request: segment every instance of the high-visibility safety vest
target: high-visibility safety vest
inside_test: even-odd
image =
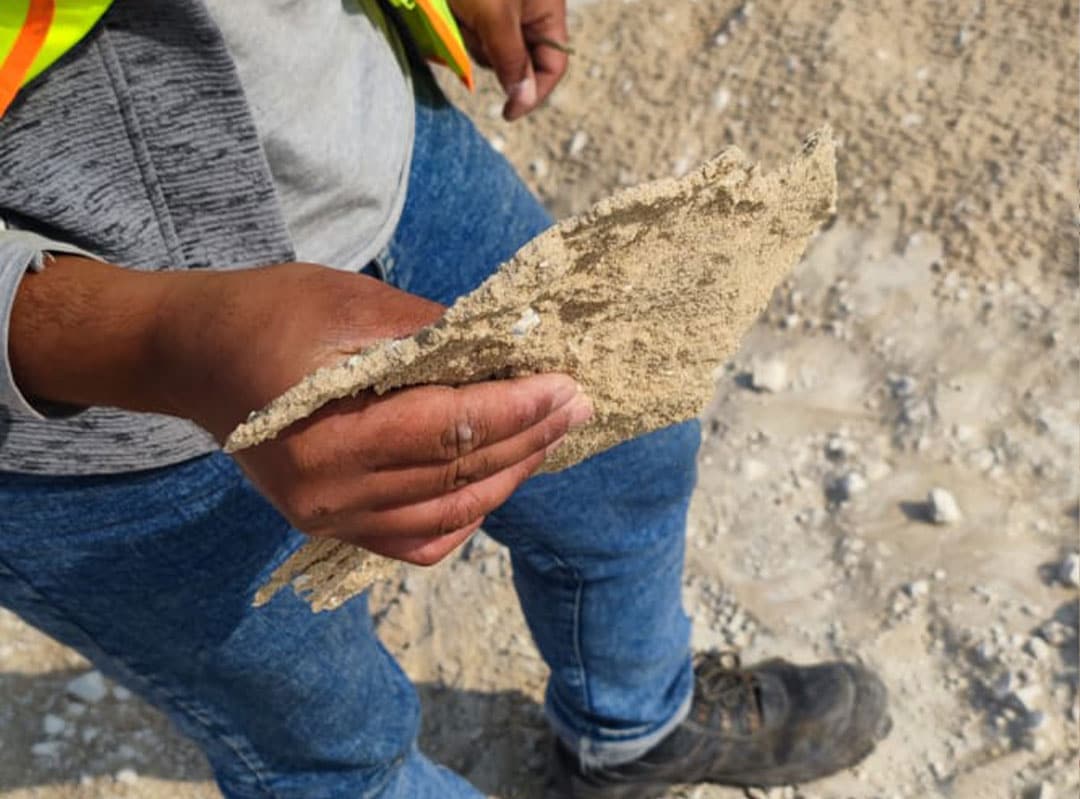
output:
[[[111,4],[113,0],[0,0],[0,117],[6,111],[20,89],[43,72],[75,45],[91,30]],[[389,0],[421,53],[430,60],[446,65],[472,90],[473,84],[472,68],[459,29],[445,0]]]

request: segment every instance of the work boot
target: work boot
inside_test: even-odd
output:
[[[890,729],[886,691],[879,679],[865,668],[843,662],[801,667],[776,658],[743,670],[735,654],[709,652],[695,658],[695,692],[689,716],[653,749],[634,761],[614,767],[583,768],[575,754],[556,741],[545,799],[652,799],[663,795],[668,786],[681,783],[710,783],[743,787],[784,785],[808,782],[854,765],[869,754]]]

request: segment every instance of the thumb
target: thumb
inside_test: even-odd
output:
[[[533,109],[537,103],[537,87],[529,50],[525,41],[516,4],[503,5],[501,13],[490,14],[483,21],[478,33],[492,67],[507,96],[502,115],[508,120],[516,119]]]

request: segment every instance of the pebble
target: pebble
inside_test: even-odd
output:
[[[935,524],[946,525],[958,522],[961,518],[961,513],[958,505],[952,494],[943,488],[934,488],[929,493],[927,500],[930,518]]]
[[[712,99],[712,105],[714,109],[719,112],[723,112],[727,108],[731,101],[731,92],[725,87],[720,86],[713,94]]]
[[[109,691],[104,678],[99,671],[93,670],[82,675],[68,682],[66,686],[66,692],[73,697],[88,704],[95,704],[103,700]]]
[[[539,314],[532,307],[528,307],[522,314],[520,318],[514,323],[511,329],[511,335],[518,338],[524,337],[539,325],[541,321]]]
[[[1041,625],[1037,632],[1047,643],[1053,646],[1062,646],[1070,637],[1070,631],[1068,627],[1060,622],[1052,619]]]
[[[852,471],[844,475],[836,481],[835,486],[837,495],[840,500],[845,501],[862,492],[868,487],[868,482],[864,476],[859,472]]]
[[[917,580],[909,583],[905,586],[905,590],[908,595],[914,599],[915,599],[925,596],[929,593],[929,583],[925,580]]]
[[[764,477],[768,474],[768,466],[761,461],[751,458],[743,461],[740,466],[740,471],[742,475],[749,483],[760,479]]]
[[[1076,553],[1070,553],[1061,562],[1058,567],[1057,573],[1058,579],[1064,586],[1075,588],[1080,586],[1080,554]]]
[[[1016,689],[1012,692],[1010,697],[1014,704],[1018,705],[1025,713],[1032,714],[1038,711],[1042,696],[1042,688],[1037,684],[1033,683]]]
[[[788,384],[787,367],[783,361],[773,359],[759,363],[754,366],[751,377],[751,382],[754,389],[771,393],[776,393],[784,390]]]
[[[1045,662],[1050,656],[1052,651],[1049,645],[1043,639],[1036,637],[1030,637],[1027,641],[1024,647],[1025,652],[1038,662]]]
[[[831,435],[826,443],[825,450],[826,456],[832,460],[842,460],[851,457],[855,452],[855,446],[853,442],[839,435]]]
[[[529,168],[532,174],[538,179],[542,179],[547,176],[549,170],[547,162],[543,159],[538,158],[529,163]]]
[[[62,741],[42,741],[32,745],[31,752],[34,757],[55,757],[59,754],[63,746]]]
[[[46,714],[42,721],[42,727],[46,736],[51,737],[55,737],[61,735],[67,727],[67,722],[60,717],[52,714]]]
[[[585,149],[589,141],[588,135],[585,131],[579,130],[574,133],[570,140],[567,149],[568,156],[575,157],[580,156]]]
[[[132,697],[132,692],[123,686],[118,685],[113,687],[112,693],[115,699],[122,702],[130,700]]]
[[[1052,784],[1044,781],[1040,783],[1031,795],[1033,799],[1056,799],[1056,792]]]
[[[904,375],[890,377],[889,381],[891,393],[894,398],[902,398],[912,396],[917,391],[918,383],[916,379],[909,376]]]

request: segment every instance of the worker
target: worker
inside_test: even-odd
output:
[[[694,482],[699,426],[689,422],[625,443],[563,472],[529,478],[569,431],[589,421],[591,405],[571,376],[548,374],[457,387],[427,386],[339,400],[261,446],[227,457],[218,445],[236,424],[310,372],[384,339],[408,335],[431,323],[552,221],[507,163],[441,94],[424,59],[438,59],[471,83],[467,52],[499,78],[508,121],[532,112],[548,97],[568,66],[566,14],[562,0],[285,0],[4,0],[0,8],[0,441],[0,604],[89,659],[106,674],[165,712],[204,751],[223,794],[231,799],[453,799],[481,795],[461,777],[431,762],[416,746],[420,712],[416,691],[377,638],[364,596],[318,615],[290,591],[255,610],[253,592],[310,536],[331,537],[407,563],[429,565],[446,558],[480,527],[511,551],[515,585],[532,637],[551,671],[544,708],[553,733],[548,791],[552,797],[653,797],[675,782],[763,785],[803,782],[852,765],[868,753],[888,728],[885,690],[868,669],[842,661],[801,667],[779,659],[744,668],[733,655],[690,652],[690,624],[680,602],[687,509]]]

